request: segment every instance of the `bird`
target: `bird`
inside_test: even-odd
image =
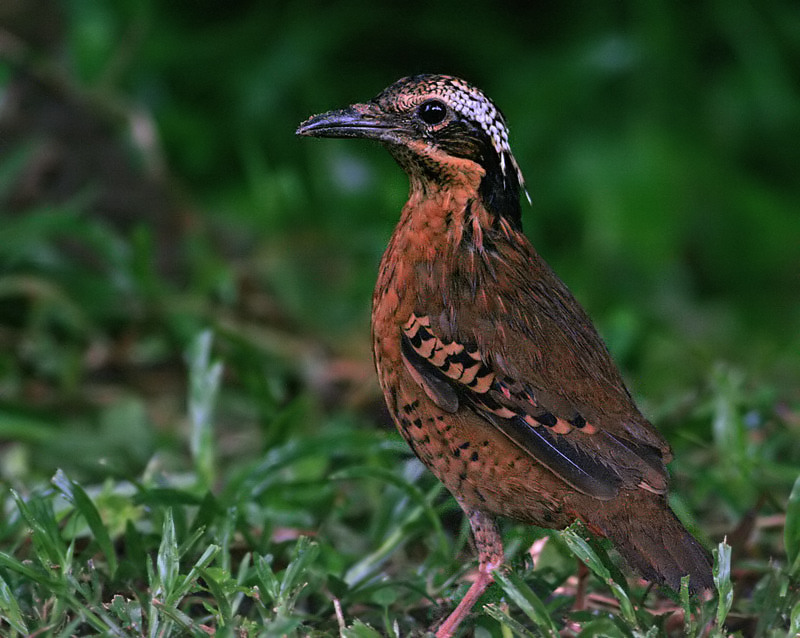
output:
[[[639,410],[596,328],[578,301],[522,233],[522,194],[530,201],[521,169],[509,146],[509,130],[501,110],[480,90],[463,79],[447,75],[423,74],[400,78],[369,101],[309,117],[296,131],[299,136],[374,139],[387,149],[410,179],[409,196],[380,263],[372,303],[373,358],[385,402],[400,433],[415,454],[448,489],[468,518],[478,556],[478,575],[458,605],[438,627],[437,638],[453,636],[505,561],[498,516],[550,529],[562,529],[579,520],[593,533],[609,539],[627,563],[649,581],[679,590],[682,577],[688,575],[690,592],[697,595],[713,587],[710,554],[685,528],[668,506],[668,463],[672,457],[670,445]]]

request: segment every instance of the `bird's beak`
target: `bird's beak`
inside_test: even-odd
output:
[[[296,135],[316,137],[341,138],[359,138],[374,139],[386,142],[396,141],[396,134],[402,129],[391,117],[381,111],[373,104],[356,104],[349,107],[324,113],[311,117],[300,125],[296,131]]]

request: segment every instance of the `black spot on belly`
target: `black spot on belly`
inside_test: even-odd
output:
[[[553,414],[548,412],[545,412],[539,415],[534,415],[533,418],[538,422],[548,427],[554,427],[557,423],[557,418]]]
[[[575,414],[575,415],[571,420],[570,418],[570,423],[575,427],[580,429],[586,426],[586,419],[579,414]]]

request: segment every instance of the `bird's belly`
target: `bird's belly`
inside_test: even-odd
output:
[[[398,429],[416,455],[437,477],[465,508],[480,510],[549,528],[563,528],[575,520],[564,509],[564,499],[570,490],[566,484],[511,441],[484,419],[464,406],[454,413],[448,413],[431,401],[409,376],[401,373],[402,378],[393,397],[386,397]]]

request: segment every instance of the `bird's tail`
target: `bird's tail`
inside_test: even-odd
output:
[[[602,508],[595,508],[594,515],[587,522],[591,527],[595,527],[611,540],[618,551],[628,563],[650,581],[666,585],[679,592],[682,577],[688,574],[690,578],[690,591],[695,594],[712,588],[711,558],[708,552],[684,527],[669,507],[663,496],[642,490],[607,503]]]

